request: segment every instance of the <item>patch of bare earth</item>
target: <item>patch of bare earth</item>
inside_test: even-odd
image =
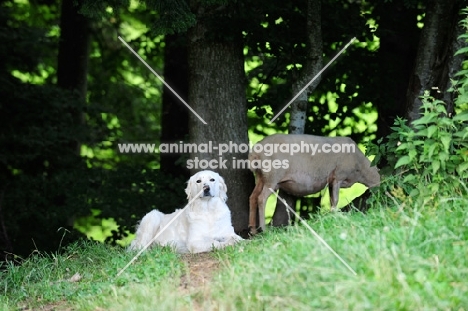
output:
[[[70,307],[66,301],[60,301],[62,302],[57,302],[38,307],[32,308],[26,306],[22,307],[18,307],[20,308],[17,310],[26,311],[35,311],[39,310],[44,311],[54,311],[58,310],[65,311],[71,311],[74,309]]]
[[[220,263],[219,260],[215,259],[211,253],[200,253],[198,254],[185,254],[181,257],[186,265],[186,271],[182,274],[179,287],[179,291],[184,295],[190,295],[194,297],[200,295],[202,299],[209,293],[210,285],[214,274],[218,272]],[[195,304],[194,306],[194,310],[202,310],[202,306]]]

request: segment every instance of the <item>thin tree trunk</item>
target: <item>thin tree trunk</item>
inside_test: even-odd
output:
[[[186,35],[184,34],[166,35],[165,39],[164,64],[164,79],[183,99],[187,101],[188,89],[188,61]],[[162,127],[161,142],[168,143],[177,143],[180,141],[187,141],[189,132],[188,127],[189,111],[181,101],[164,85],[162,101]],[[161,168],[162,172],[175,176],[184,176],[188,178],[190,174],[184,165],[176,163],[184,155],[178,154],[169,154],[161,154]]]
[[[60,24],[61,33],[59,43],[57,73],[57,85],[62,88],[74,92],[84,107],[86,101],[87,87],[88,61],[90,46],[90,24],[88,18],[78,12],[81,2],[76,5],[76,0],[63,0],[61,9]],[[83,110],[78,107],[70,110],[75,125],[79,125],[83,123]],[[75,154],[79,154],[80,150],[80,142],[76,140],[70,143],[70,147]]]
[[[245,96],[245,84],[244,61],[242,51],[243,47],[239,31],[237,39],[217,39],[207,35],[207,30],[200,17],[199,22],[189,32],[189,90],[188,103],[207,123],[206,125],[193,114],[189,114],[189,125],[191,142],[198,145],[207,144],[211,141],[213,146],[220,144],[248,144],[247,107]],[[254,186],[253,174],[247,169],[240,169],[234,168],[233,161],[241,159],[247,159],[247,152],[229,152],[220,156],[217,150],[208,153],[196,152],[191,154],[191,160],[217,160],[219,165],[223,164],[223,168],[207,167],[219,173],[224,178],[228,188],[228,205],[231,210],[233,226],[237,232],[246,231],[248,224],[248,216],[249,196]],[[203,169],[202,167],[191,167],[192,174]]]
[[[453,22],[459,20],[458,12],[459,10],[454,1],[440,0],[432,0],[427,4],[426,13],[424,20],[424,27],[422,31],[418,47],[418,51],[414,70],[409,83],[407,94],[407,117],[410,122],[420,117],[422,102],[420,98],[426,90],[431,91],[431,95],[437,98],[442,98],[442,94],[446,92],[449,79],[450,64],[453,57],[451,50],[453,38],[456,32],[453,26]]]
[[[299,93],[302,88],[313,79],[322,68],[322,57],[323,51],[321,23],[321,0],[307,0],[307,24],[305,30],[307,34],[307,44],[308,54],[307,60],[297,80],[293,82],[292,89],[293,96]],[[321,77],[318,77],[291,105],[289,132],[291,134],[303,134],[305,126],[307,112],[310,105],[308,99],[309,95],[314,91],[321,81]]]
[[[449,90],[452,86],[451,80],[456,79],[455,74],[459,72],[462,68],[462,64],[465,59],[465,55],[461,54],[455,55],[456,52],[462,48],[467,46],[466,40],[458,37],[465,33],[465,29],[460,23],[461,16],[458,15],[452,19],[450,28],[451,38],[451,43],[447,45],[447,50],[446,54],[449,56],[448,65],[447,63],[448,78],[443,86],[443,90]],[[447,111],[450,116],[454,113],[454,100],[456,99],[457,93],[455,92],[450,92],[444,91],[442,99],[447,105]],[[457,1],[453,10],[453,14],[455,15],[460,12],[463,7],[464,3],[462,0]]]
[[[2,251],[0,259],[0,262],[5,261],[7,261],[10,256],[13,252],[13,247],[11,241],[9,237],[7,228],[5,224],[5,222],[3,210],[3,202],[5,190],[5,185],[2,185],[0,191],[0,248]]]
[[[386,138],[391,132],[391,128],[396,117],[404,117],[406,105],[406,93],[412,69],[414,65],[417,52],[417,44],[420,34],[420,30],[416,24],[416,19],[420,11],[416,9],[410,9],[405,7],[404,0],[395,0],[391,2],[379,1],[376,7],[375,13],[379,21],[379,25],[377,31],[377,35],[380,39],[380,47],[377,54],[378,60],[378,66],[375,77],[379,82],[378,96],[375,103],[378,110],[377,128],[377,138]]]
[[[304,86],[312,80],[322,68],[322,57],[323,51],[321,23],[321,0],[307,0],[307,23],[305,31],[307,35],[308,59],[298,79],[293,83],[292,90],[293,96],[300,92]],[[312,93],[320,83],[321,77],[318,77],[311,85],[308,89],[303,92],[291,105],[289,131],[290,134],[304,134],[307,112],[310,106],[308,99],[310,93]],[[272,222],[273,226],[281,226],[288,225],[290,221],[290,215],[282,202],[278,200],[273,217]],[[279,195],[284,198],[289,206],[295,209],[296,198],[280,190]]]

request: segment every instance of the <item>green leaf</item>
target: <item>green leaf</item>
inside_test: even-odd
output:
[[[401,166],[409,164],[411,162],[409,156],[404,156],[400,158],[395,165],[395,168],[397,168]]]
[[[436,133],[438,128],[436,127],[438,126],[432,125],[427,129],[428,132],[428,136],[426,137],[431,138],[434,133]]]
[[[418,178],[414,175],[412,174],[408,174],[408,176],[407,174],[403,180],[403,183],[410,183],[414,181],[419,181],[420,178]]]
[[[420,193],[418,189],[415,188],[414,190],[413,188],[409,194],[410,197],[417,197],[419,194]]]
[[[459,137],[465,139],[467,136],[468,138],[468,128],[466,128],[461,131],[459,131],[453,134],[454,136]]]
[[[455,101],[456,105],[459,106],[468,102],[468,94],[460,94]]]
[[[408,143],[402,143],[394,150],[399,151],[408,149]]]
[[[445,135],[440,138],[446,152],[449,152],[449,149],[451,141],[452,141],[452,137],[450,136]]]
[[[430,183],[428,186],[428,187],[431,191],[432,192],[434,193],[438,191],[440,186],[440,184],[438,183]]]
[[[375,156],[371,163],[373,165],[377,165],[379,163],[381,156],[382,155],[379,154],[375,155]]]
[[[456,169],[457,172],[461,175],[462,175],[462,172],[468,169],[468,162],[462,162]]]
[[[412,122],[413,125],[425,125],[431,123],[433,123],[433,120],[437,118],[437,114],[433,113],[425,113],[421,118],[417,119]]]
[[[464,76],[468,75],[468,70],[462,70],[458,72],[453,76],[457,77],[455,76]]]
[[[420,130],[419,129],[416,133],[415,132],[416,136],[428,137],[428,128],[424,128]]]
[[[460,113],[456,114],[453,118],[454,121],[459,121],[461,122],[468,121],[468,110],[465,110]],[[468,100],[468,95],[467,98]]]
[[[429,159],[428,155],[424,152],[420,154],[418,162],[419,161],[421,163],[429,162],[426,160],[430,160]]]
[[[443,151],[442,151],[438,153],[438,157],[441,163],[442,170],[443,169],[445,169],[445,165],[449,158],[449,157],[448,153],[447,153]]]
[[[428,157],[431,158],[432,158],[433,155],[436,150],[436,147],[438,150],[438,144],[433,143],[433,141],[429,142],[430,145],[428,151]]]
[[[440,168],[440,162],[436,160],[437,161],[433,161],[431,166],[432,168],[432,174],[436,174],[437,172]]]
[[[438,124],[439,128],[441,127],[447,127],[452,128],[454,127],[453,120],[449,118],[445,117],[442,117],[437,120],[437,126]],[[445,131],[447,131],[446,129]]]
[[[463,54],[464,53],[468,53],[468,47],[463,47],[465,48],[462,48],[457,51],[456,51],[455,55]]]

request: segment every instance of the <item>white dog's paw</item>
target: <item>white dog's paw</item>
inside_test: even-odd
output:
[[[228,245],[233,245],[243,240],[244,240],[244,239],[237,235],[234,235],[230,237],[226,240],[225,244]]]

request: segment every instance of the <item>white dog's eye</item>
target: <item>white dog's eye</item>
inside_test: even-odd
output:
[[[213,182],[216,180],[213,178],[211,178],[210,181]]]
[[[201,183],[201,180],[200,179],[195,182],[200,183]]]

